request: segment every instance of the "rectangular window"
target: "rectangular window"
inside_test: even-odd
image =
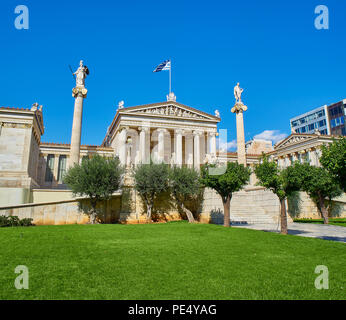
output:
[[[60,155],[59,158],[58,175],[58,181],[61,182],[63,181],[63,178],[66,172],[66,155]]]
[[[48,182],[52,182],[53,180],[54,162],[54,156],[53,154],[49,154],[47,157],[46,172],[45,177],[45,181]]]
[[[312,130],[314,130],[314,124],[309,124],[309,128],[310,132]]]
[[[323,120],[319,121],[319,127],[322,127],[326,125],[326,122],[324,118]]]
[[[302,127],[301,129],[301,133],[305,133],[306,131],[306,127]]]

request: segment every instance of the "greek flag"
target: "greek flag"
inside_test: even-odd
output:
[[[157,66],[153,72],[159,72],[163,70],[170,70],[171,68],[171,61],[169,60],[167,60],[161,63],[161,64]]]

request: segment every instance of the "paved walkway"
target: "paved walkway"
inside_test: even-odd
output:
[[[339,226],[318,224],[308,223],[298,223],[294,222],[292,223],[288,223],[288,233],[294,235],[306,237],[318,238],[320,239],[337,241],[346,243],[346,227]],[[280,232],[280,226],[277,224],[243,224],[239,225],[233,225],[233,227],[238,227],[259,230],[267,231],[272,232]]]

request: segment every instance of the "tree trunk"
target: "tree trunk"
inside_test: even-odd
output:
[[[319,196],[319,203],[320,209],[324,222],[324,224],[328,224],[329,223],[328,212],[328,211],[325,205],[325,201],[323,197],[321,196]]]
[[[151,217],[152,215],[152,206],[151,204],[147,204],[147,223],[151,223],[152,221]]]
[[[194,217],[192,213],[189,209],[187,209],[183,203],[184,202],[180,202],[179,200],[179,203],[182,209],[186,215],[188,219],[189,223],[195,223],[195,221]]]
[[[95,224],[96,218],[96,211],[93,207],[91,214],[90,215],[90,220],[91,224]]]
[[[231,197],[229,194],[226,199],[223,198],[224,214],[224,227],[230,227],[230,207]]]
[[[280,199],[280,203],[281,211],[280,209],[281,226],[281,234],[286,234],[288,233],[287,226],[287,221],[286,206],[285,197],[284,199]]]
[[[90,215],[90,222],[91,224],[95,224],[97,215],[96,208],[96,204],[98,203],[94,200],[95,201],[91,201],[91,207],[92,207]]]

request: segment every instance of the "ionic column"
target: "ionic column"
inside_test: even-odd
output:
[[[215,157],[216,157],[216,134],[214,131],[213,133],[209,133],[210,139],[210,151],[209,153]]]
[[[158,150],[157,159],[158,163],[163,162],[164,160],[164,141],[166,129],[158,129]]]
[[[195,131],[193,132],[194,136],[194,165],[195,169],[199,170],[200,168],[200,138],[201,132],[199,131]]]
[[[150,163],[149,162],[149,151],[150,143],[147,147],[147,136],[149,132],[149,128],[147,127],[141,127],[139,128],[140,132],[140,138],[139,136],[140,141],[140,145],[139,147],[140,151],[140,155],[141,163],[146,164]]]
[[[189,133],[185,135],[185,162],[188,167],[192,168],[193,166],[193,136]]]
[[[53,184],[56,185],[58,184],[58,175],[59,159],[59,154],[54,154],[54,162],[53,179]]]
[[[83,105],[83,101],[87,94],[87,89],[83,87],[74,87],[71,95],[75,98],[74,111],[72,131],[71,140],[70,154],[69,167],[73,166],[75,163],[79,163],[80,153],[81,136],[82,120]]]
[[[122,128],[119,134],[119,159],[122,165],[125,166],[127,162],[126,161],[127,153],[126,142],[127,134],[127,130],[126,128]]]
[[[182,138],[183,130],[179,129],[177,130],[175,130],[175,153],[176,157],[175,162],[176,165],[181,166],[182,164]]]
[[[311,159],[311,165],[317,166],[318,165],[318,161],[317,157],[316,150],[309,149],[311,150],[309,150]]]
[[[246,166],[246,157],[245,144],[244,125],[243,114],[247,109],[247,107],[241,102],[236,102],[235,106],[231,109],[231,112],[236,114],[236,118],[237,140],[237,151],[238,163],[243,165]]]

